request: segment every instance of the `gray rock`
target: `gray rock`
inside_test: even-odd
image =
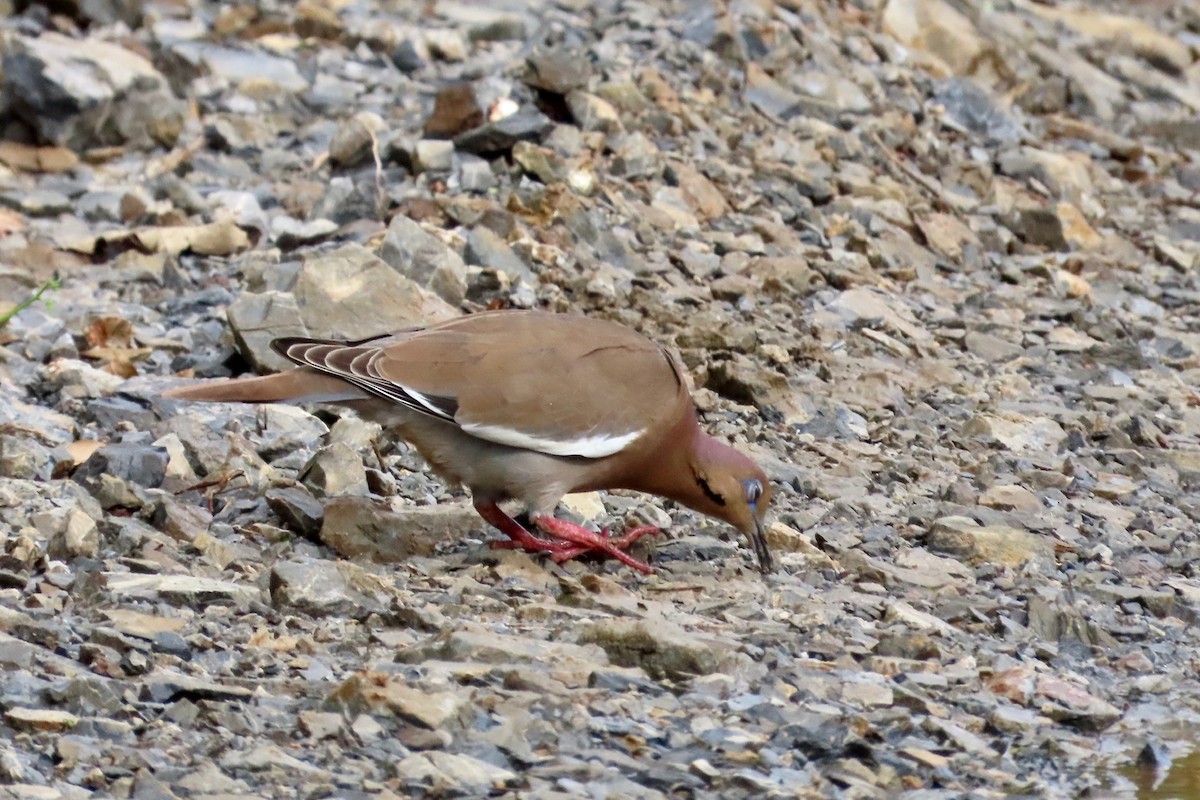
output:
[[[527,264],[511,247],[505,239],[486,226],[480,225],[471,229],[467,238],[467,245],[464,256],[467,263],[504,273],[511,281],[520,278],[531,279],[531,273]]]
[[[321,338],[358,339],[385,333],[410,325],[426,324],[456,316],[455,310],[436,295],[401,275],[384,261],[359,245],[347,245],[331,252],[306,258],[298,276],[294,292],[305,325],[311,335]]]
[[[380,589],[377,581],[372,594],[366,593],[373,577],[349,562],[332,562],[321,560],[278,562],[271,570],[270,589],[273,606],[316,616],[346,616],[358,618],[381,608],[381,603],[372,595]]]
[[[210,681],[168,669],[157,671],[143,679],[141,693],[145,699],[164,704],[184,699],[192,700],[239,701],[249,700],[254,693],[250,690],[236,685]]]
[[[1015,115],[1014,109],[996,98],[976,82],[967,78],[955,77],[943,80],[938,84],[932,99],[943,107],[944,118],[959,127],[995,143],[1015,143],[1030,135],[1022,123]]]
[[[390,222],[380,253],[382,259],[403,275],[430,288],[448,303],[455,305],[462,304],[466,289],[466,265],[457,253],[408,217],[397,215]]]
[[[257,453],[265,459],[273,459],[303,451],[314,451],[331,429],[321,419],[296,406],[273,403],[257,406],[257,423],[262,432],[258,440]]]
[[[768,116],[784,120],[790,119],[802,113],[802,98],[780,84],[754,63],[747,64],[744,94],[746,101]]]
[[[300,309],[294,296],[289,292],[267,291],[259,293],[243,293],[227,310],[228,319],[243,356],[259,371],[279,371],[292,368],[294,364],[271,349],[270,342],[276,338],[291,336],[308,336],[309,332],[302,319]]]
[[[266,499],[273,512],[282,518],[288,527],[303,536],[313,540],[317,538],[324,520],[324,506],[302,486],[294,486],[274,489],[267,492]]]
[[[531,54],[526,61],[527,70],[523,80],[530,86],[556,95],[566,95],[572,90],[585,86],[590,76],[587,56],[581,52],[564,49],[554,49]]]
[[[309,80],[305,79],[293,59],[271,55],[260,50],[238,49],[200,41],[188,41],[178,40],[169,43],[167,50],[182,71],[187,71],[187,79],[202,74],[212,75],[234,83],[240,82],[248,75],[273,82],[285,92],[293,93],[306,91],[309,87]]]
[[[104,574],[108,594],[115,601],[140,600],[163,601],[173,605],[204,606],[212,604],[242,606],[263,601],[262,591],[254,585],[210,578],[181,575],[144,575],[109,572]]]
[[[472,508],[464,505],[389,508],[377,501],[363,497],[335,497],[326,504],[324,523],[320,531],[321,541],[345,558],[367,558],[384,563],[401,562],[415,555],[430,555],[439,546],[453,541],[472,531],[479,531],[484,525]]]
[[[48,31],[37,38],[14,35],[6,40],[3,57],[4,87],[1,103],[24,120],[46,140],[78,149],[107,145],[147,146],[157,143],[172,145],[182,128],[187,108],[172,95],[163,77],[148,60],[120,46],[90,38],[79,40]]]
[[[455,138],[454,145],[460,151],[477,155],[492,156],[510,151],[514,144],[519,141],[539,141],[553,126],[552,121],[538,110],[525,108],[512,115],[499,120],[487,123],[480,127],[462,134]]]
[[[329,496],[364,495],[368,494],[368,488],[365,467],[357,452],[344,443],[335,442],[319,450],[301,472],[301,477],[308,488],[318,495]]]
[[[455,148],[454,143],[442,140],[423,139],[417,141],[413,147],[410,159],[411,168],[415,173],[428,172],[445,172],[453,169]]]
[[[123,480],[145,488],[157,488],[164,480],[169,456],[165,448],[147,444],[116,442],[104,446],[94,452],[73,474],[74,480],[93,491],[99,486],[102,475]]]
[[[472,155],[459,155],[458,177],[460,185],[464,191],[478,193],[485,193],[497,186],[497,180],[490,163],[486,160]]]

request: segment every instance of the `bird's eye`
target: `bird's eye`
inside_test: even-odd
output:
[[[763,493],[763,485],[758,479],[752,479],[744,482],[746,499],[747,503],[753,505],[760,499]]]

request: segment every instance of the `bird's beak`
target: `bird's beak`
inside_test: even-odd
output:
[[[755,552],[758,561],[760,572],[766,575],[774,570],[773,561],[767,542],[764,528],[761,520],[755,515],[753,528],[745,532]]]

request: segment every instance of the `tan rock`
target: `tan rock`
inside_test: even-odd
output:
[[[883,31],[905,45],[925,52],[941,61],[951,73],[968,75],[982,53],[988,45],[979,35],[970,19],[944,0],[889,0],[884,8],[882,18]]]
[[[958,260],[962,258],[964,247],[970,245],[979,246],[979,241],[974,232],[956,217],[948,214],[934,213],[922,218],[917,218],[917,224],[929,246],[951,259]]]
[[[361,672],[353,675],[341,684],[328,698],[329,703],[346,708],[353,713],[369,713],[373,715],[394,715],[420,726],[433,730],[440,730],[449,727],[462,727],[473,715],[473,709],[468,696],[449,691],[427,691],[410,685],[404,677],[379,673]]]
[[[56,732],[68,730],[78,724],[79,718],[69,712],[57,710],[15,707],[8,710],[5,714],[5,719],[8,724],[16,729],[37,732]]]
[[[980,497],[979,504],[988,507],[1006,510],[1027,511],[1037,511],[1043,508],[1041,500],[1032,492],[1022,487],[1014,485],[1002,485],[992,487]]]
[[[998,165],[1001,172],[1014,178],[1037,180],[1053,195],[1059,198],[1078,200],[1093,193],[1093,187],[1086,158],[1076,154],[1066,155],[1028,146],[1024,146],[1000,153]]]
[[[1180,74],[1192,64],[1191,54],[1187,45],[1178,39],[1158,30],[1143,20],[1130,16],[1103,12],[1093,7],[1079,6],[1047,6],[1031,3],[1027,8],[1041,17],[1059,22],[1080,34],[1098,41],[1129,48],[1138,55],[1174,74]]]
[[[962,428],[963,435],[973,436],[995,440],[1010,450],[1017,452],[1055,451],[1068,434],[1055,420],[1044,417],[1029,417],[1013,413],[1003,414],[981,414],[968,421]]]
[[[1053,543],[1051,539],[1019,529],[1001,525],[981,526],[973,519],[955,516],[942,518],[934,522],[929,532],[928,545],[933,549],[952,554],[973,563],[986,563],[1009,567],[1017,567],[1031,560],[1053,556]]]

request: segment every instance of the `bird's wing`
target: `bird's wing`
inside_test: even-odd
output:
[[[492,442],[554,455],[599,458],[615,454],[648,432],[674,421],[689,402],[680,366],[663,348],[622,325],[582,317],[534,312],[496,312],[467,316],[424,329],[406,331],[355,344],[295,338],[276,340],[276,350],[295,362],[338,377],[363,390],[460,427],[466,433]]]

